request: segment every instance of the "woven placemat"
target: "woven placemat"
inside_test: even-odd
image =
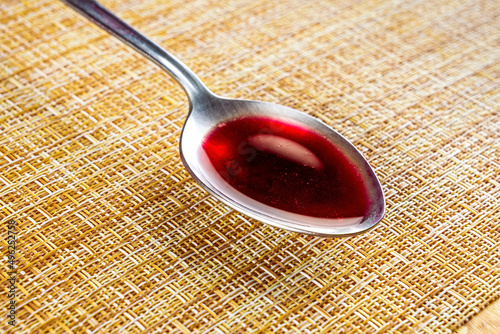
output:
[[[279,103],[304,111],[323,120],[352,141],[372,164],[384,187],[388,212],[380,225],[363,235],[341,239],[327,239],[302,235],[267,226],[227,207],[200,188],[188,174],[179,158],[178,141],[189,104],[181,88],[158,68],[56,0],[24,1],[9,0],[0,2],[0,201],[2,269],[1,282],[2,333],[450,333],[500,295],[500,136],[500,4],[496,0],[398,1],[242,0],[104,1],[106,6],[183,60],[218,94]],[[13,225],[16,231],[15,271],[9,270],[8,232]],[[15,304],[10,304],[9,289],[12,276],[15,280]],[[15,305],[15,326],[8,323],[8,306]]]

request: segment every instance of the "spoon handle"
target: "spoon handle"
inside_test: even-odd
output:
[[[189,68],[178,59],[158,45],[147,38],[116,16],[96,1],[92,0],[61,0],[66,4],[108,32],[135,49],[164,69],[183,87],[191,103],[202,95],[212,94],[210,91],[201,81]]]

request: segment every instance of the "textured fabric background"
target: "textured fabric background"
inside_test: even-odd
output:
[[[108,0],[103,4],[183,60],[218,94],[274,102],[300,109],[323,120],[352,141],[370,161],[382,183],[387,197],[387,214],[380,226],[360,236],[337,240],[305,236],[264,225],[228,208],[201,189],[186,172],[179,158],[178,139],[188,106],[183,90],[154,65],[56,0],[26,1],[5,0],[0,3],[0,199],[2,268],[7,268],[6,223],[10,218],[17,222],[17,326],[7,325],[7,269],[1,270],[1,332],[48,333],[450,333],[500,295],[500,134],[500,4],[494,0],[403,1],[203,0]]]

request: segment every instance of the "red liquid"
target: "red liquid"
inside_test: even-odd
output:
[[[325,218],[343,218],[364,216],[368,210],[369,201],[364,183],[354,165],[330,142],[312,131],[302,127],[267,118],[257,117],[246,117],[219,125],[205,139],[202,146],[218,174],[238,191],[260,202],[276,208],[303,215]]]

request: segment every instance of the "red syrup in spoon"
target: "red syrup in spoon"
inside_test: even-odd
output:
[[[338,218],[361,217],[367,213],[369,202],[366,187],[357,169],[342,152],[326,139],[307,128],[264,117],[245,117],[221,124],[210,132],[203,142],[202,146],[214,168],[221,177],[234,188],[248,197],[272,207],[294,213],[321,218]]]

